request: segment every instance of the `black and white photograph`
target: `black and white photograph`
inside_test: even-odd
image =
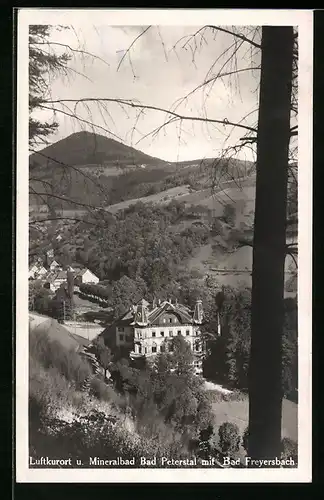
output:
[[[17,194],[16,475],[19,482],[311,482],[312,196],[312,11],[235,10],[43,9],[19,9],[17,31]]]

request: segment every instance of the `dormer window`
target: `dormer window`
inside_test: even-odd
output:
[[[172,323],[172,317],[170,317],[169,320],[170,323]]]

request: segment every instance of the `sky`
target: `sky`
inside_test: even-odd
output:
[[[79,50],[84,50],[96,56],[85,56],[75,51],[69,65],[71,69],[69,78],[56,77],[51,83],[52,100],[95,98],[123,99],[168,110],[172,109],[181,115],[229,121],[255,127],[257,119],[257,113],[260,54],[257,48],[251,52],[251,44],[244,42],[234,46],[234,36],[221,32],[216,33],[208,28],[201,32],[202,26],[168,26],[164,25],[140,26],[94,25],[90,23],[74,24],[70,29],[61,31],[53,30],[50,41]],[[50,138],[53,143],[79,130],[89,130],[113,138],[153,156],[169,161],[178,161],[220,156],[226,147],[238,144],[246,132],[243,128],[238,128],[200,121],[183,120],[161,127],[170,116],[163,112],[135,109],[114,103],[97,102],[79,103],[75,110],[73,102],[52,105],[62,111],[56,113],[56,119],[59,123],[58,132]],[[253,156],[250,148],[245,148],[236,156],[250,161]],[[61,112],[75,114],[92,123],[92,127],[66,115]],[[237,74],[214,79],[219,72],[230,72],[240,70]],[[240,29],[253,37],[254,28],[246,26]],[[61,54],[63,46],[53,44],[50,48]],[[188,94],[202,85],[199,89],[183,100]],[[202,86],[211,77],[213,82]],[[52,117],[52,112],[47,112],[46,117]],[[160,127],[157,134],[151,133]]]

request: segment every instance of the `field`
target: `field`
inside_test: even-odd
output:
[[[226,401],[216,402],[212,404],[217,427],[218,427],[225,422],[231,422],[237,424],[240,430],[240,433],[243,434],[248,424],[248,399],[240,401]],[[284,399],[283,402],[282,429],[282,437],[287,437],[296,442],[298,439],[298,410],[296,404],[288,400]]]
[[[221,249],[213,250],[212,244],[202,246],[198,249],[196,255],[188,260],[187,265],[189,269],[198,271],[205,276],[208,275],[214,278],[220,286],[225,285],[235,287],[246,286],[250,287],[252,284],[252,276],[251,278],[253,250],[250,246],[242,247],[232,252],[226,252]],[[285,268],[286,275],[285,276],[286,286],[294,274],[295,265],[291,256],[287,255],[286,259]],[[290,291],[286,289],[285,296],[287,297],[296,295],[296,290]]]
[[[110,206],[106,207],[106,210],[112,213],[115,213],[139,202],[145,203],[162,204],[169,204],[173,199],[181,201],[183,196],[190,193],[190,189],[188,185],[184,185],[182,186],[174,187],[158,193],[145,197],[127,200]]]

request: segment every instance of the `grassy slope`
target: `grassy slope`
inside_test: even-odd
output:
[[[190,192],[189,187],[186,185],[182,186],[171,188],[156,194],[140,198],[132,199],[121,202],[107,207],[107,210],[112,213],[115,213],[139,202],[146,203],[150,203],[157,204],[161,205],[170,203],[170,201],[175,200],[182,201],[182,197]]]
[[[38,333],[42,333],[47,334],[52,341],[56,340],[67,349],[71,349],[78,350],[82,345],[87,345],[88,341],[81,337],[72,333],[71,333],[54,319],[49,318],[44,321],[35,327],[31,326],[31,331],[37,331]]]
[[[237,424],[240,430],[241,434],[243,434],[248,424],[248,399],[240,401],[222,401],[213,403],[213,408],[215,415],[217,427],[218,426],[227,421]],[[283,402],[282,429],[282,437],[287,437],[297,442],[298,438],[298,412],[296,404],[288,400],[284,399]]]

